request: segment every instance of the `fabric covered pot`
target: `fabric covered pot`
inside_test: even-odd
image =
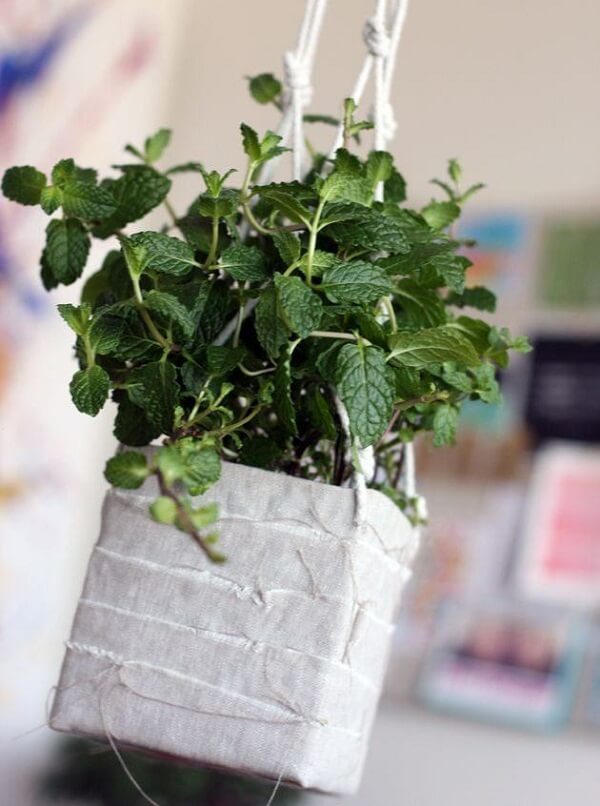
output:
[[[366,490],[362,524],[356,525],[356,497],[354,491],[226,462],[220,481],[197,503],[217,501],[220,509],[219,546],[228,557],[223,565],[213,565],[187,534],[152,521],[147,503],[158,494],[152,477],[137,491],[109,491],[104,504],[101,534],[93,552],[69,641],[51,717],[51,727],[162,753],[188,760],[330,793],[352,793],[358,786],[386,666],[394,610],[409,571],[416,540],[411,524],[388,498],[376,491]]]

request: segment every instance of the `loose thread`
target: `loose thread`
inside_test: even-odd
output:
[[[282,777],[283,779],[284,770],[282,769],[275,784],[275,786],[267,803],[266,806],[272,806],[273,803],[281,785]]]
[[[152,799],[143,789],[129,769],[116,744],[107,723],[104,711],[104,690],[99,697],[99,710],[102,723],[105,734],[110,746],[125,774],[131,783],[141,796],[152,806],[162,806],[158,802]]]

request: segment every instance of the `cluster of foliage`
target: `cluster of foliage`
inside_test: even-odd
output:
[[[62,741],[51,760],[51,766],[42,776],[39,788],[44,803],[52,802],[81,804],[88,803],[97,806],[146,806],[149,800],[134,789],[131,782],[124,774],[119,761],[110,748],[81,739],[69,738]],[[172,806],[264,806],[273,790],[273,785],[209,770],[195,769],[148,757],[132,751],[120,750],[121,754],[131,774],[143,790],[162,803],[168,803]],[[277,792],[277,804],[292,804],[303,800],[299,791],[282,788]]]
[[[41,261],[41,277],[46,289],[75,282],[84,272],[92,238],[117,240],[100,267],[83,285],[80,305],[59,305],[60,314],[75,334],[78,367],[69,387],[76,407],[85,414],[97,415],[110,396],[116,405],[114,434],[124,446],[143,447],[162,437],[162,445],[151,455],[125,450],[107,462],[106,478],[117,487],[136,488],[152,473],[157,477],[161,495],[150,507],[153,518],[188,531],[214,561],[222,559],[207,528],[218,518],[214,506],[195,506],[192,497],[205,492],[218,478],[222,458],[339,485],[348,479],[361,447],[374,446],[378,471],[376,485],[409,511],[411,505],[397,491],[402,445],[420,431],[432,431],[436,446],[453,442],[461,402],[470,398],[492,403],[499,398],[496,369],[507,365],[509,349],[526,350],[527,342],[462,311],[465,307],[493,311],[496,302],[490,290],[464,285],[469,264],[451,230],[465,201],[479,186],[461,191],[461,167],[451,159],[446,180],[438,182],[446,197],[415,211],[406,206],[406,185],[388,152],[371,151],[364,159],[349,150],[369,123],[355,120],[353,103],[345,102],[344,143],[332,160],[313,152],[313,165],[302,181],[260,183],[261,169],[284,151],[279,136],[269,130],[262,138],[245,123],[240,127],[247,166],[240,182],[194,162],[163,169],[157,167],[171,134],[164,129],[147,139],[143,148],[125,147],[136,161],[114,166],[119,176],[99,180],[95,170],[78,167],[71,158],[55,165],[49,179],[34,167],[14,167],[5,172],[3,194],[21,204],[38,205],[50,216]],[[168,199],[173,179],[182,172],[196,172],[204,187],[185,212],[176,213]],[[252,78],[250,89],[259,102],[281,105],[281,85],[270,75]],[[125,233],[125,229],[162,204],[169,219],[160,229]],[[353,442],[350,460],[335,397],[347,408]],[[375,199],[380,182],[384,189],[382,202]]]

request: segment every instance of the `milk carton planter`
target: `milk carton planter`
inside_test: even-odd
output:
[[[356,119],[356,101],[345,99],[335,153],[304,165],[302,123],[306,76],[299,56],[286,59],[288,93],[272,74],[250,80],[255,99],[285,109],[282,132],[291,135],[295,181],[273,183],[265,176],[286,150],[284,136],[240,126],[247,168],[237,176],[210,171],[197,162],[159,168],[171,133],[160,129],[139,148],[127,146],[130,162],[114,166],[119,175],[98,180],[96,171],[62,159],[48,176],[28,165],[7,170],[1,186],[6,197],[26,205],[38,205],[50,216],[41,263],[45,288],[72,284],[83,274],[94,236],[115,246],[83,285],[81,305],[61,304],[58,311],[75,335],[76,371],[69,387],[77,409],[94,417],[110,399],[116,406],[114,434],[125,448],[107,462],[104,476],[115,488],[106,499],[102,529],[77,612],[52,715],[52,726],[121,744],[330,792],[351,792],[357,785],[384,670],[393,608],[407,574],[422,513],[414,488],[410,445],[415,435],[432,432],[435,445],[452,444],[463,400],[497,400],[496,368],[507,366],[509,348],[527,349],[526,342],[463,312],[464,307],[494,310],[495,296],[483,287],[465,288],[469,262],[448,230],[478,186],[462,187],[460,165],[453,159],[440,186],[446,197],[415,211],[406,206],[405,184],[383,142],[380,91],[375,112],[375,150],[361,157],[348,150],[371,122]],[[182,171],[196,176],[198,187],[187,210],[176,211],[167,194]],[[129,226],[162,204],[168,220],[157,230],[130,231]],[[384,58],[385,37],[370,24],[368,66]],[[324,3],[309,2],[307,16],[311,17]]]
[[[226,463],[220,480],[209,492],[220,508],[220,543],[229,558],[223,566],[212,565],[183,532],[156,524],[147,515],[148,500],[157,494],[152,480],[136,491],[110,491],[104,504],[102,532],[91,559],[68,647],[51,718],[53,728],[97,737],[186,759],[332,793],[353,792],[359,782],[386,663],[393,611],[406,578],[413,549],[414,529],[395,505],[378,491],[367,491],[363,524],[355,526],[356,495],[351,490]]]

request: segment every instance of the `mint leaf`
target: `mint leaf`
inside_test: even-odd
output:
[[[309,227],[312,217],[312,212],[305,206],[289,191],[276,189],[272,187],[266,186],[256,188],[256,192],[260,195],[261,198],[267,201],[286,218],[295,223],[302,223]]]
[[[232,189],[225,189],[220,191],[218,197],[213,196],[210,192],[206,193],[200,195],[197,201],[198,210],[201,215],[210,218],[227,218],[235,213],[239,204],[239,192]]]
[[[392,335],[389,339],[390,352],[389,359],[393,359],[396,364],[401,366],[426,369],[433,364],[441,364],[451,360],[470,366],[475,366],[479,364],[480,360],[471,343],[455,330],[447,326],[434,327],[414,332],[400,332]]]
[[[472,307],[481,310],[494,313],[496,306],[496,297],[494,293],[485,287],[479,286],[472,286],[474,287],[465,288],[462,293],[451,292],[446,299],[446,304],[461,307]]]
[[[166,361],[159,361],[150,363],[131,372],[128,381],[128,394],[132,403],[142,409],[146,414],[150,423],[163,433],[169,434],[173,428],[174,412],[179,390],[175,367]]]
[[[320,430],[325,438],[334,441],[336,440],[338,435],[336,425],[327,400],[317,386],[313,386],[309,388],[306,397],[306,407],[309,418],[313,425]]]
[[[116,208],[94,231],[97,236],[103,238],[109,236],[129,223],[140,219],[153,209],[165,199],[171,187],[171,180],[164,176],[148,165],[129,165],[122,168],[123,174],[119,179],[106,181],[102,186],[111,192]]]
[[[366,178],[373,193],[380,182],[384,182],[390,179],[394,169],[392,156],[389,152],[383,151],[371,151],[368,156],[366,164]]]
[[[206,349],[206,363],[209,374],[214,375],[223,375],[227,374],[237,367],[244,358],[246,354],[245,348],[241,347],[234,348],[223,346],[209,345]]]
[[[446,323],[446,313],[443,301],[439,297],[435,290],[423,287],[409,278],[396,281],[395,288],[395,293],[401,306],[404,310],[408,321],[417,325],[427,327],[434,327]]]
[[[298,432],[297,430],[295,409],[291,394],[291,368],[289,351],[287,348],[282,354],[279,359],[276,371],[273,378],[274,385],[273,400],[273,406],[281,424],[291,434],[296,436]]]
[[[166,496],[160,496],[153,501],[149,508],[151,516],[155,521],[168,525],[174,524],[178,513],[176,504],[174,500]]]
[[[400,173],[394,168],[389,178],[384,183],[384,202],[394,204],[398,204],[406,200],[406,182]]]
[[[256,162],[260,159],[261,153],[260,143],[257,132],[245,123],[240,124],[242,136],[243,150],[252,162]]]
[[[181,342],[187,342],[192,336],[194,332],[195,326],[192,316],[186,307],[174,296],[166,292],[154,290],[145,293],[143,297],[145,306],[154,314],[158,315],[159,323],[163,323],[172,328],[176,339]]]
[[[320,185],[319,194],[323,201],[332,202],[338,200],[348,201],[367,206],[371,204],[373,194],[370,181],[364,174],[360,160],[345,149],[339,149],[336,154],[333,170]]]
[[[454,201],[433,201],[420,212],[430,226],[435,229],[444,229],[447,227],[460,216],[460,207]]]
[[[90,238],[81,222],[75,219],[53,219],[47,224],[46,235],[45,260],[49,270],[58,282],[67,285],[76,281],[81,275],[86,263],[90,248]]]
[[[46,185],[46,176],[41,172],[31,166],[10,167],[4,174],[2,184],[2,191],[5,197],[24,205],[35,205],[40,203],[41,195],[43,189]]]
[[[433,419],[433,429],[434,433],[433,440],[433,444],[437,447],[454,444],[455,440],[458,421],[458,408],[449,404],[441,404],[436,407]]]
[[[293,233],[281,230],[274,232],[271,236],[282,260],[286,267],[291,265],[299,259],[301,248],[299,239]]]
[[[288,341],[289,333],[288,329],[278,314],[278,302],[276,289],[271,286],[262,292],[255,310],[254,324],[257,337],[262,347],[271,358],[277,358],[283,345]]]
[[[332,238],[341,246],[345,248],[354,248],[359,247],[376,252],[381,250],[404,253],[409,251],[410,245],[401,223],[397,220],[377,210],[345,205],[333,205],[325,210],[324,218],[328,223],[333,218],[338,218],[333,224],[326,223],[328,237]]]
[[[321,299],[298,277],[285,276],[277,273],[275,279],[279,302],[286,322],[289,328],[303,338],[307,337],[312,331],[318,328],[323,311],[323,305]]]
[[[91,314],[91,307],[85,303],[79,306],[75,306],[71,304],[59,304],[57,307],[59,314],[72,330],[79,336],[83,336],[87,333],[89,326],[89,321]]]
[[[103,368],[95,365],[75,373],[70,383],[71,396],[75,405],[80,412],[94,416],[102,409],[108,397],[110,382],[109,376]]]
[[[62,191],[57,186],[47,186],[42,189],[40,197],[40,205],[46,214],[50,215],[54,212],[61,206],[63,199]]]
[[[140,487],[149,475],[149,469],[146,458],[143,454],[133,451],[126,451],[118,454],[107,461],[104,472],[105,479],[113,486],[126,489],[136,489]]]
[[[394,374],[391,368],[387,365],[384,351],[375,347],[366,347],[360,344],[347,344],[342,347],[337,356],[335,380],[338,393],[348,412],[352,434],[357,438],[363,447],[374,444],[384,432],[391,417],[394,397]]]
[[[221,257],[219,262],[219,266],[224,269],[235,279],[239,281],[262,281],[267,275],[265,261],[263,253],[257,246],[236,245],[232,245],[222,252]]]
[[[363,261],[355,260],[346,263],[340,262],[325,271],[319,290],[323,291],[332,303],[350,303],[369,304],[392,292],[393,287],[384,269]]]
[[[115,210],[116,204],[111,193],[104,187],[95,185],[78,179],[68,178],[64,183],[62,189],[62,207],[65,215],[89,221],[102,219],[112,214]]]
[[[261,104],[265,104],[277,102],[282,92],[282,84],[272,73],[263,73],[249,79],[249,90],[251,95],[254,100]]]
[[[119,401],[113,432],[117,440],[124,445],[135,447],[141,447],[149,444],[161,434],[161,430],[149,422],[144,411],[132,403],[128,398],[124,398]]]
[[[95,169],[87,168],[81,168],[77,166],[72,158],[60,160],[52,169],[52,182],[61,190],[69,179],[73,179],[94,185],[97,183],[97,173]]]
[[[159,160],[170,141],[172,133],[170,129],[161,128],[153,135],[147,138],[144,145],[145,153],[145,158],[148,163],[153,163]]]
[[[201,265],[195,260],[193,249],[184,241],[166,234],[147,231],[129,235],[130,242],[135,246],[144,247],[146,258],[145,270],[174,275],[186,274],[192,268]]]

